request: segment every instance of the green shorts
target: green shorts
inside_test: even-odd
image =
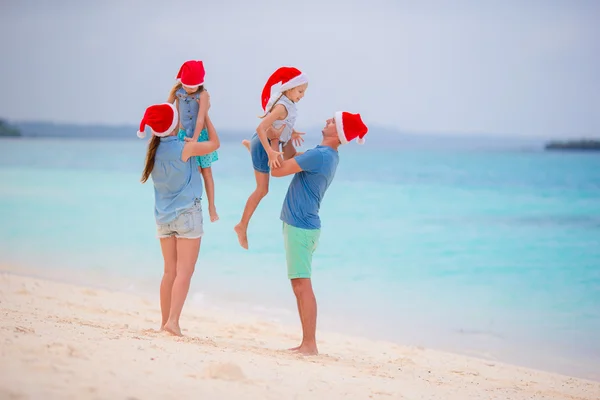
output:
[[[312,255],[317,247],[320,235],[320,229],[303,229],[292,226],[284,222],[283,225],[283,232],[288,274],[288,279],[305,278],[311,278]]]

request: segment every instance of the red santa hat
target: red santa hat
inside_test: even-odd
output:
[[[204,66],[202,61],[189,60],[191,61],[187,61],[181,66],[176,78],[182,85],[193,89],[198,87],[204,84],[205,72]]]
[[[261,96],[262,109],[266,111],[266,107],[269,102],[271,96],[271,92],[274,85],[281,83],[278,91],[281,92],[291,89],[304,84],[308,82],[308,77],[298,69],[293,67],[280,67],[270,76],[263,89]]]
[[[153,134],[159,137],[164,137],[169,135],[179,123],[179,119],[178,112],[175,106],[169,103],[165,103],[161,104],[153,105],[146,109],[144,116],[140,124],[140,128],[136,135],[140,138],[144,138],[146,135],[144,131],[146,125],[149,126]]]
[[[334,118],[339,138],[341,144],[346,144],[356,138],[358,144],[365,144],[365,136],[368,131],[367,127],[362,120],[360,114],[354,114],[346,112],[337,111]]]

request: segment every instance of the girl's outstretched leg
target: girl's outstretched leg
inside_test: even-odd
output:
[[[267,195],[269,186],[269,174],[255,171],[255,176],[257,185],[255,190],[249,197],[246,203],[242,217],[240,222],[236,225],[234,229],[238,237],[239,244],[245,249],[248,249],[247,229],[250,220],[258,205],[263,198]]]
[[[246,139],[245,138],[242,142],[242,143],[246,148],[249,152],[250,150],[250,141]]]

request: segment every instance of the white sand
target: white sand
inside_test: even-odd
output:
[[[181,323],[186,337],[178,338],[154,331],[161,321],[158,305],[132,295],[99,290],[0,273],[0,399],[324,399],[444,399],[448,400],[497,399],[600,399],[600,382],[589,381],[441,352],[322,333],[318,334],[321,356],[305,358],[282,350],[299,344],[299,328],[294,330],[241,315],[203,312],[185,307]]]

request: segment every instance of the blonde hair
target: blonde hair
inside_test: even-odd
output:
[[[281,98],[284,94],[285,93],[281,93],[279,96],[273,103],[268,111],[266,111],[264,115],[258,117],[261,119],[265,118],[269,113],[273,110],[277,103]]]
[[[182,84],[181,82],[177,82],[172,88],[169,94],[169,100],[167,101],[171,102],[175,100],[176,96],[176,91],[184,86]],[[205,90],[204,85],[200,85],[192,94],[198,93],[202,93]]]

